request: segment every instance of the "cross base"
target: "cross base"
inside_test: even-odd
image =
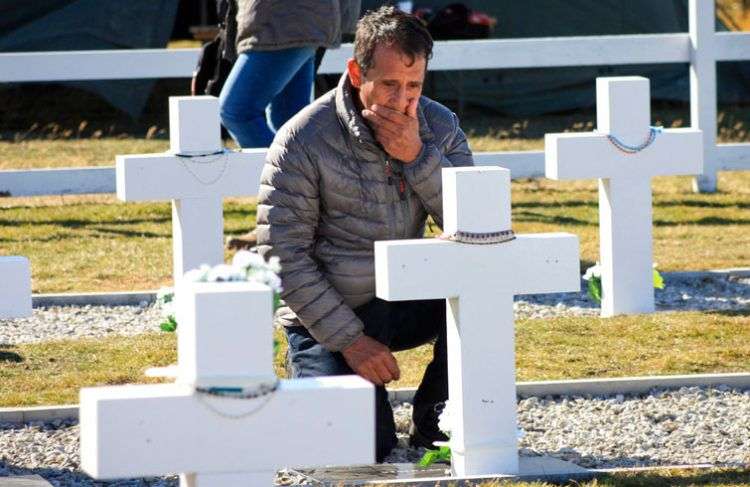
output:
[[[474,447],[469,451],[459,451],[453,448],[451,452],[451,462],[453,475],[458,476],[465,476],[468,471],[473,475],[517,475],[519,472],[519,463],[518,450],[516,445],[510,446],[501,446],[485,446],[480,448]]]
[[[275,470],[247,473],[207,474],[180,474],[180,487],[256,487],[273,486],[276,474]]]

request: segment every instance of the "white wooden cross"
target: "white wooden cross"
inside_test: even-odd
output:
[[[374,389],[370,383],[356,376],[282,380],[275,392],[252,399],[231,398],[196,392],[195,387],[238,387],[258,389],[259,384],[275,384],[272,344],[272,292],[268,287],[255,283],[181,283],[177,284],[178,358],[178,378],[175,384],[133,385],[82,389],[80,394],[81,466],[96,479],[151,476],[179,473],[181,487],[206,487],[271,486],[277,469],[283,465],[302,466],[342,465],[373,463],[375,450]]]
[[[124,201],[172,200],[173,230],[173,274],[176,282],[188,269],[198,268],[202,264],[216,265],[224,262],[223,241],[223,197],[256,195],[266,151],[223,152],[220,127],[218,98],[208,96],[192,97],[170,97],[170,152],[165,154],[117,155],[116,163],[117,197]]]
[[[9,319],[25,317],[31,315],[32,309],[31,276],[30,265],[28,258],[17,256],[0,256],[0,319]]]
[[[641,77],[597,78],[597,132],[549,134],[545,136],[546,177],[557,180],[567,180],[593,178],[599,178],[600,259],[602,267],[602,316],[652,312],[654,308],[652,240],[652,206],[651,177],[658,176],[699,174],[702,170],[703,153],[701,131],[693,128],[666,129],[660,132],[650,130],[650,104],[649,79]],[[615,146],[619,143],[632,147],[647,146],[639,151],[625,151]]]
[[[438,239],[387,241],[375,243],[376,295],[387,300],[447,299],[447,321],[449,384],[452,428],[450,442],[454,472],[459,476],[489,474],[518,474],[513,295],[579,290],[580,284],[578,237],[568,234],[550,234],[520,235],[510,242],[488,245],[474,245]],[[444,229],[447,235],[457,232],[485,233],[509,230],[511,222],[510,199],[510,170],[498,167],[443,169],[443,201]]]

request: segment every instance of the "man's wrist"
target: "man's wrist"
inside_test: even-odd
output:
[[[407,161],[401,161],[405,164],[411,164],[415,162],[420,159],[423,153],[425,148],[425,145],[420,139],[419,144],[419,148],[416,152],[416,154],[411,160]]]

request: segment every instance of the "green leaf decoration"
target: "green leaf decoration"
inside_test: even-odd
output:
[[[442,446],[435,450],[427,450],[419,462],[419,466],[424,468],[438,462],[450,462],[451,458],[451,451],[450,447],[446,446]]]
[[[175,318],[174,315],[170,315],[165,321],[160,324],[160,329],[165,332],[175,332],[177,328],[177,323]]]
[[[273,342],[273,350],[274,356],[278,354],[280,350],[281,345],[279,341],[280,340],[274,339]]]
[[[663,277],[659,272],[657,269],[653,269],[653,283],[655,288],[660,289],[664,289],[665,285],[665,283]]]
[[[273,307],[274,311],[275,311],[281,307],[282,302],[280,293],[275,292],[273,298]]]
[[[600,277],[592,277],[588,282],[587,290],[590,298],[598,303],[601,303],[602,297],[602,286]]]

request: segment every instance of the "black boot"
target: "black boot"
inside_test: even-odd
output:
[[[448,436],[439,429],[438,425],[439,417],[445,406],[445,402],[435,403],[432,407],[424,407],[419,413],[415,408],[412,424],[410,430],[410,445],[413,447],[423,447],[429,449],[433,449],[437,448],[433,443],[436,441],[448,441]]]

